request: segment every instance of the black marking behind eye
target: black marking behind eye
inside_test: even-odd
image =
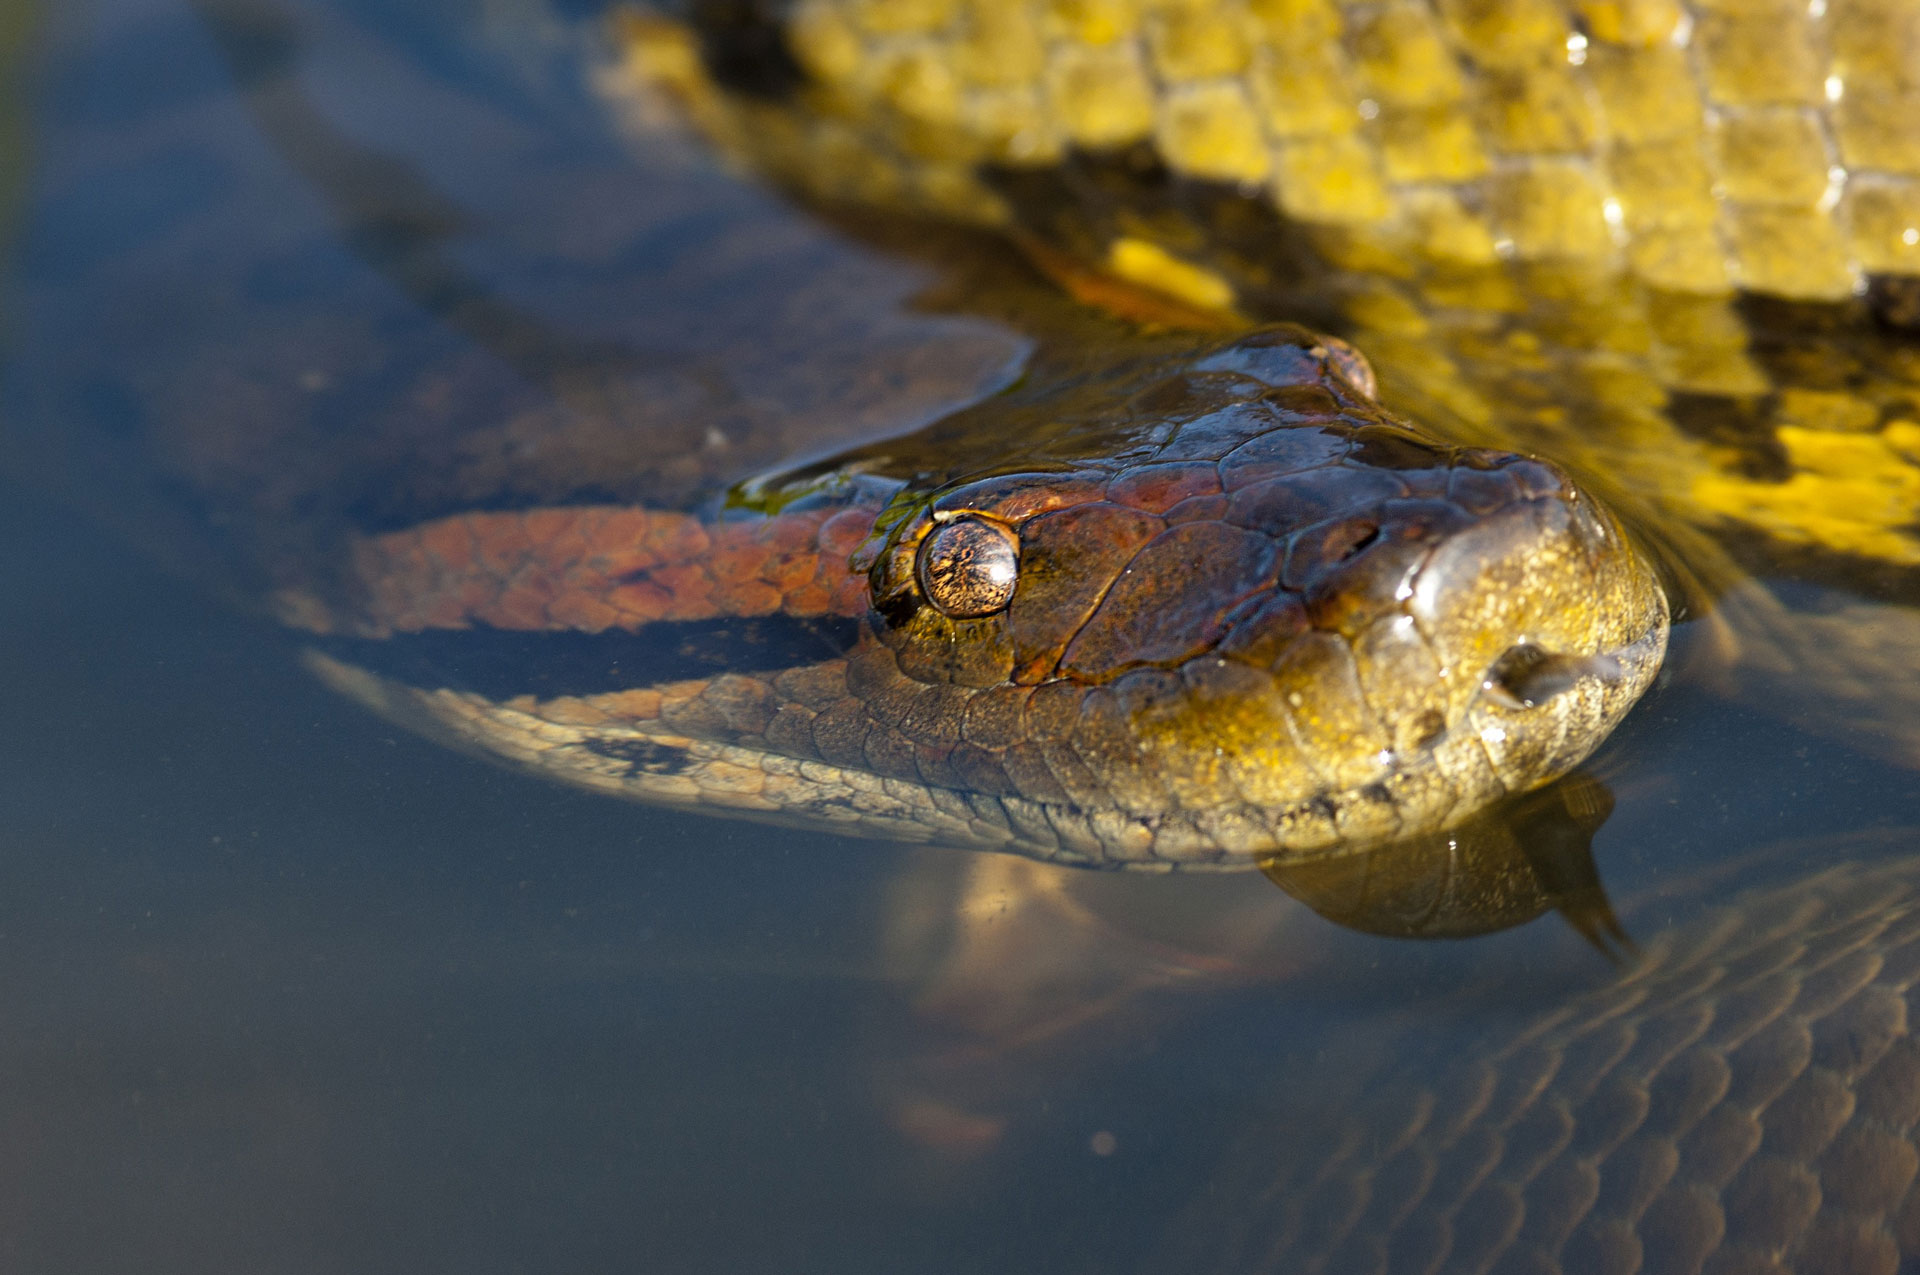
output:
[[[315,644],[331,656],[417,687],[471,691],[497,701],[528,694],[541,698],[609,693],[673,681],[713,677],[724,672],[769,672],[821,662],[846,654],[859,639],[860,622],[848,618],[771,616],[650,625],[636,632],[510,631],[483,627],[396,635],[385,639],[326,639]]]
[[[692,0],[687,16],[699,39],[701,58],[717,83],[738,93],[773,101],[785,100],[802,87],[808,77],[787,41],[779,5],[762,0]]]
[[[650,775],[676,775],[686,768],[689,756],[687,749],[645,739],[615,739],[603,737],[589,737],[581,745],[588,751],[602,757],[627,763],[630,773],[637,772]]]
[[[889,629],[897,630],[907,625],[913,618],[922,604],[920,596],[914,590],[902,589],[881,597],[874,603],[875,609]]]

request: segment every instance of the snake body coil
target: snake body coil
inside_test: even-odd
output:
[[[1343,1275],[1380,1271],[1809,1272],[1892,1275],[1920,1249],[1920,1046],[1911,1035],[1920,963],[1920,877],[1911,858],[1899,863],[1832,867],[1786,886],[1753,891],[1661,941],[1642,964],[1608,987],[1567,1001],[1501,1038],[1467,1044],[1456,1064],[1386,1080],[1326,1138],[1299,1127],[1248,1133],[1207,1199],[1179,1231],[1188,1250],[1159,1256],[1154,1268]]]

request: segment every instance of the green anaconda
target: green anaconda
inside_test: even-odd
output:
[[[632,265],[592,212],[550,204],[537,144],[509,192],[458,138],[525,146],[511,126],[443,102],[412,164],[353,140],[378,54],[331,78],[300,64],[300,20],[270,0],[201,0],[252,113],[244,199],[113,260],[112,284],[73,266],[89,335],[142,334],[111,379],[70,339],[33,390],[77,417],[139,405],[146,462],[189,491],[333,682],[454,740],[600,785],[781,814],[780,787],[817,822],[1075,858],[1217,859],[1282,845],[1340,847],[1436,821],[1510,781],[1455,740],[1456,707],[1483,728],[1538,714],[1522,785],[1572,763],[1643,679],[1661,601],[1593,494],[1677,563],[1676,596],[1742,645],[1720,672],[1750,699],[1912,761],[1916,363],[1905,323],[1911,6],[1406,5],[801,4],[787,27],[754,8],[706,22],[705,43],[650,21],[601,85],[636,114],[636,155],[655,164],[648,283],[712,300],[676,252],[690,242],[775,322],[726,330],[720,370],[673,343],[671,323],[714,338],[695,309],[643,327],[663,356],[528,285],[516,312],[474,224],[546,225],[533,257],[569,282]],[[1907,878],[1900,867],[1841,867],[1654,946],[1649,963],[1508,1043],[1474,1040],[1457,1077],[1415,1067],[1350,1156],[1275,1156],[1265,1129],[1244,1150],[1229,1223],[1202,1217],[1237,1268],[1349,1244],[1376,1265],[1390,1234],[1461,1237],[1430,1264],[1810,1265],[1828,1254],[1878,1261],[1907,1242]],[[709,198],[717,186],[660,120],[664,85],[720,143],[826,205],[841,227],[924,264],[902,327],[778,286],[816,242]],[[1466,676],[1376,685],[1353,656],[1447,553],[1490,581],[1564,572],[1556,590],[1467,596]],[[1007,547],[1069,517],[1108,522],[1106,584],[1137,591],[1106,619],[1069,572],[1041,571],[1075,625],[1021,627],[1028,546]],[[1283,477],[1332,473],[1364,499],[1278,537],[1236,520],[1234,501]],[[1160,326],[1081,312],[984,235],[848,211],[848,199],[1013,227],[1033,261]],[[1376,767],[1453,741],[1478,779],[1442,793]],[[809,323],[883,338],[799,376],[783,336]],[[1193,606],[1124,564],[1161,545],[1181,574],[1230,587]],[[1002,135],[959,127],[1021,102],[1060,110]],[[144,135],[129,139],[218,192],[225,174]],[[1314,1183],[1325,1212],[1265,1207],[1270,1183]],[[1387,594],[1322,588],[1377,553]],[[1323,761],[1321,773],[1249,765],[1281,746]],[[317,232],[287,209],[317,190],[336,221]],[[1352,680],[1277,681],[1311,655]],[[1071,702],[1041,686],[1069,664],[1087,676]],[[966,33],[1010,34],[1008,50],[955,51]],[[1404,695],[1413,711],[1387,726],[1370,699]],[[1177,762],[1142,764],[1142,738],[1166,739]],[[1611,571],[1624,613],[1593,605]],[[625,639],[676,624],[661,650]],[[822,578],[823,549],[859,571]]]
[[[356,542],[344,615],[302,595],[294,604],[305,626],[347,640],[314,660],[330,679],[403,718],[458,733],[541,769],[637,796],[886,835],[1110,865],[1248,864],[1255,856],[1362,846],[1448,828],[1505,793],[1527,791],[1581,761],[1651,680],[1666,643],[1665,599],[1612,517],[1550,465],[1506,453],[1445,448],[1390,419],[1337,370],[1336,353],[1302,330],[1272,329],[994,400],[977,423],[941,422],[939,431],[1015,430],[1021,446],[989,471],[894,476],[875,461],[777,491],[778,506],[708,521],[691,514],[607,506],[458,516]],[[652,686],[589,689],[496,703],[481,694],[371,679],[346,663],[374,644],[376,660],[438,633],[575,631],[646,640],[657,627],[721,646],[715,624],[762,617],[811,625],[820,655],[790,668],[734,670]]]
[[[1651,680],[1666,644],[1667,604],[1649,565],[1606,510],[1547,460],[1441,442],[1378,407],[1370,365],[1348,345],[1285,325],[1227,337],[1142,332],[1073,309],[1030,277],[1005,281],[988,297],[1032,344],[1017,382],[913,434],[683,496],[679,509],[595,501],[458,511],[390,530],[346,528],[275,569],[281,617],[321,637],[312,664],[334,684],[410,724],[567,779],[645,799],[878,836],[996,849],[1107,867],[1250,866],[1260,858],[1352,849],[1454,828],[1498,799],[1559,777],[1591,752]],[[286,84],[257,74],[251,95],[262,122],[325,181],[316,120]],[[490,342],[509,361],[569,358],[496,322]],[[520,689],[479,676],[474,664],[511,662],[525,656]],[[450,286],[415,278],[392,256],[380,264],[405,286]]]
[[[1916,365],[1906,335],[1905,187],[1884,153],[1888,124],[1861,24],[1903,31],[1900,12],[1840,7],[1806,33],[1822,50],[1818,91],[1772,75],[1746,18],[1683,11],[1369,10],[898,7],[809,4],[787,13],[694,6],[702,70],[681,30],[646,19],[629,28],[630,93],[669,88],[717,141],[817,200],[898,206],[1003,227],[1085,296],[1111,278],[1144,290],[1132,313],[1183,327],[1303,318],[1361,348],[1283,328],[1244,338],[1089,331],[1024,310],[1015,322],[1036,341],[1018,385],[904,439],[753,476],[683,509],[595,505],[454,515],[337,544],[334,565],[279,590],[282,615],[331,639],[314,664],[340,687],[417,726],[593,787],[761,818],[1111,865],[1244,865],[1261,856],[1325,853],[1441,830],[1568,771],[1648,684],[1664,644],[1661,592],[1594,499],[1560,478],[1506,480],[1542,463],[1444,447],[1372,404],[1375,359],[1385,400],[1457,441],[1564,457],[1676,558],[1694,608],[1717,607],[1750,646],[1741,677],[1824,657],[1851,725],[1906,750],[1902,702],[1865,684],[1908,640]],[[512,697],[449,671],[443,635],[598,634],[594,654],[629,671]],[[1865,596],[1805,619],[1741,583],[1744,565],[1789,560],[1808,579],[1857,581]],[[1372,96],[1307,111],[1297,44],[1312,35],[1323,53],[1322,97],[1342,85]],[[1682,93],[1699,117],[1644,119],[1647,95]],[[641,662],[621,635],[704,658]],[[1680,196],[1705,182],[1709,217]]]

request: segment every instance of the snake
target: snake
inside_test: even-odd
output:
[[[1457,828],[1498,802],[1565,775],[1597,746],[1655,675],[1673,590],[1759,634],[1741,675],[1765,679],[1842,639],[1896,647],[1912,638],[1899,599],[1920,559],[1909,525],[1920,437],[1903,309],[1911,293],[1910,186],[1888,167],[1884,89],[1862,51],[1878,19],[1846,7],[1820,20],[1825,76],[1774,82],[1753,25],[1680,8],[1456,11],[1403,5],[1346,19],[1332,9],[819,5],[780,10],[694,5],[690,25],[635,18],[623,35],[629,86],[666,86],[720,149],[813,201],[984,225],[1134,330],[1090,332],[1022,310],[1037,347],[1016,384],[907,438],[741,479],[694,507],[584,506],[461,513],[351,540],[330,570],[280,591],[282,617],[322,637],[311,665],[335,686],[417,728],[571,781],[641,799],[877,837],[1010,851],[1063,862],[1166,870],[1338,854]],[[576,658],[622,670],[537,694],[474,683],[435,634],[593,636]],[[1864,603],[1806,619],[1749,582],[1760,557],[1865,588]],[[1904,705],[1858,679],[1841,689],[1851,727],[1911,752]],[[1675,590],[1611,510],[1616,507],[1690,574]],[[1701,105],[1697,119],[1644,111],[1654,92]],[[375,663],[440,662],[427,685],[371,667]],[[1838,663],[1851,672],[1899,662],[1885,649]],[[1300,94],[1355,96],[1344,114]],[[1828,247],[1785,250],[1793,227]]]
[[[993,468],[898,475],[877,464],[788,484],[735,516],[604,506],[461,514],[354,542],[343,612],[303,599],[302,622],[337,641],[313,661],[329,678],[397,716],[443,724],[539,768],[643,798],[1097,865],[1218,866],[1417,836],[1565,773],[1586,756],[1651,680],[1667,638],[1665,596],[1613,517],[1551,465],[1512,453],[1449,447],[1393,420],[1338,366],[1352,357],[1303,330],[1274,326],[996,398],[993,414],[1041,421],[1085,415],[1056,450],[1030,443]],[[496,703],[477,690],[420,689],[348,663],[369,643],[389,662],[409,638],[483,630],[627,635],[657,643],[661,626],[711,659],[742,649],[727,672],[648,685],[576,686]],[[760,657],[788,658],[799,625],[819,658],[760,672],[741,623],[776,615],[790,630]]]
[[[1021,853],[1058,862],[1128,868],[1241,868],[1443,833],[1573,770],[1651,683],[1667,644],[1668,600],[1647,555],[1602,500],[1541,454],[1448,442],[1381,404],[1373,366],[1350,342],[1283,322],[1227,331],[1110,319],[1098,335],[1031,305],[1018,319],[1036,344],[1014,385],[905,437],[734,482],[689,508],[590,503],[461,512],[343,538],[326,570],[307,569],[275,595],[280,616],[318,638],[309,664],[329,682],[398,721],[548,774],[638,799],[861,835]],[[473,671],[515,648],[542,670],[537,694]],[[517,648],[519,635],[567,637]]]
[[[1916,496],[1920,489],[1920,366],[1912,336],[1920,199],[1911,123],[1920,10],[1898,0],[1736,4],[1057,0],[807,0],[791,6],[711,5],[618,27],[599,85],[642,133],[664,93],[719,153],[876,242],[981,254],[964,301],[1030,338],[1017,370],[916,432],[704,483],[686,500],[541,499],[538,481],[477,508],[379,509],[313,536],[266,532],[270,604],[330,684],[427,734],[595,789],[768,821],[1151,871],[1351,858],[1381,843],[1439,831],[1574,770],[1654,679],[1674,609],[1721,626],[1729,672],[1783,712],[1912,764]],[[1569,1004],[1512,1043],[1481,1042],[1443,1103],[1421,1077],[1346,1156],[1279,1168],[1279,1206],[1246,1222],[1292,1230],[1239,1247],[1295,1270],[1331,1251],[1380,1266],[1403,1222],[1448,1270],[1512,1263],[1811,1263],[1842,1251],[1876,1263],[1904,1246],[1906,920],[1906,878],[1862,867],[1741,901],[1687,951],[1655,950],[1611,991]],[[359,248],[395,281],[591,409],[611,399],[534,331],[472,299],[433,254],[435,204],[424,195]],[[268,73],[245,83],[270,137],[305,128],[297,92]],[[233,48],[258,56],[261,6],[204,0]],[[1662,1095],[1660,1122],[1606,1127],[1596,1103]],[[1496,1167],[1454,1178],[1431,1168],[1466,1146]],[[353,170],[351,153],[308,148],[315,169]],[[1376,1189],[1391,1167],[1414,1179],[1399,1198]],[[1348,1207],[1303,1213],[1315,1189]]]
[[[1790,5],[1570,4],[868,5],[812,0],[793,7],[778,43],[733,43],[761,18],[729,11],[706,40],[733,51],[718,92],[679,72],[680,93],[722,145],[820,203],[859,200],[976,222],[1019,237],[1069,285],[1088,267],[1207,314],[1309,316],[1374,359],[1384,397],[1457,438],[1566,456],[1679,545],[1698,589],[1744,638],[1745,677],[1774,688],[1794,669],[1825,702],[1786,707],[1912,765],[1911,641],[1915,551],[1913,291],[1920,212],[1911,107],[1920,84],[1920,10],[1899,3]],[[1342,1105],[1254,1122],[1147,1269],[1261,1271],[1904,1271],[1920,1253],[1920,1072],[1909,1017],[1920,950],[1911,855],[1887,861],[1841,864],[1732,898],[1687,929],[1667,933],[1619,978],[1503,1032],[1414,1050]],[[1840,601],[1799,615],[1741,579],[1762,565],[1774,579],[1847,582]],[[1852,666],[1835,684],[1805,670]]]

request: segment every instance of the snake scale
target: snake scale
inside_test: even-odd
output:
[[[1920,363],[1911,336],[1920,178],[1913,138],[1920,8],[1893,0],[1814,3],[1188,3],[809,0],[790,9],[693,5],[693,30],[651,17],[630,23],[601,86],[637,116],[664,89],[723,151],[840,216],[852,205],[988,226],[1113,318],[1064,318],[1032,299],[1027,371],[903,444],[709,482],[686,502],[516,498],[469,510],[451,497],[267,555],[280,616],[315,638],[314,666],[338,686],[430,731],[596,786],[891,836],[1156,867],[1347,847],[1449,821],[1492,796],[1566,770],[1597,742],[1653,674],[1666,603],[1606,506],[1683,568],[1676,596],[1743,644],[1730,673],[1812,725],[1843,725],[1893,759],[1914,760],[1915,516],[1920,484]],[[1736,909],[1594,996],[1434,1077],[1389,1087],[1346,1153],[1294,1165],[1254,1139],[1239,1159],[1281,1202],[1210,1225],[1234,1269],[1818,1269],[1891,1270],[1913,1249],[1909,877],[1896,868],[1840,868]],[[431,680],[458,657],[435,634],[624,635],[675,625],[658,683],[596,686],[635,649],[582,646],[583,685],[552,693]],[[206,0],[270,137],[309,127],[291,77],[273,73],[271,5]],[[1355,657],[1404,618],[1444,628],[1471,616],[1420,693]],[[425,254],[365,246],[407,296],[433,295],[461,322],[476,317]],[[1421,611],[1423,568],[1447,554],[1505,588]],[[1247,514],[1280,477],[1335,473],[1310,517]],[[1103,537],[1062,536],[1056,567],[1039,550],[1072,516],[1105,523]],[[1069,558],[1094,544],[1099,595],[1075,594]],[[1018,466],[983,445],[986,418],[1024,438]],[[1397,568],[1343,592],[1343,565],[1371,554]],[[1205,578],[1204,607],[1161,592],[1166,574]],[[352,155],[319,147],[315,172],[352,170]],[[1070,707],[1042,684],[1080,675]],[[990,312],[1032,281],[984,294]],[[1517,771],[1487,750],[1512,737]]]
[[[1426,1071],[1410,1067],[1374,1087],[1358,1110],[1342,1111],[1331,1128],[1261,1129],[1240,1139],[1226,1170],[1152,1269],[1336,1273],[1441,1271],[1814,1272],[1885,1275],[1908,1269],[1920,1245],[1920,1052],[1912,1030],[1920,957],[1920,878],[1911,860],[1827,868],[1785,886],[1751,891],[1661,941],[1631,973]]]

